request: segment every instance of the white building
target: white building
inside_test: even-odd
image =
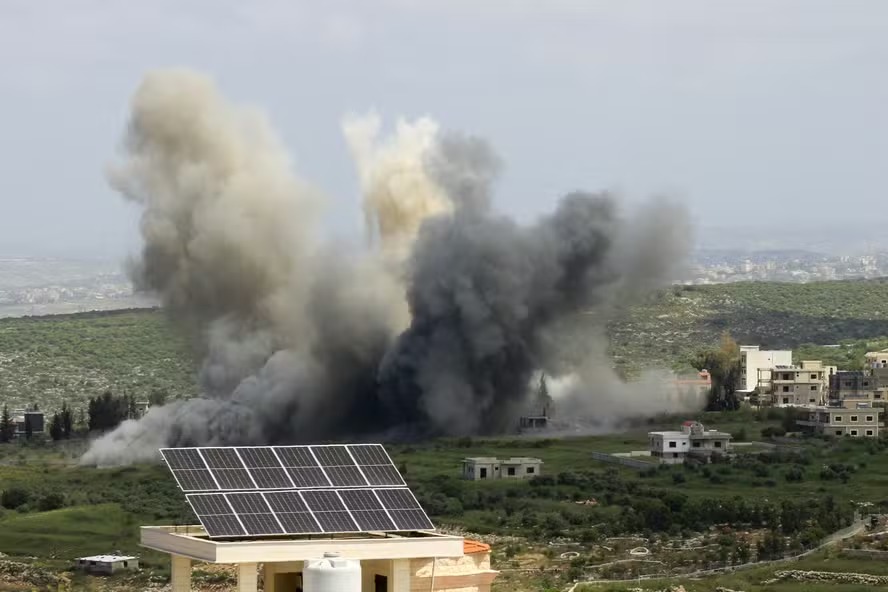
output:
[[[649,432],[649,441],[651,456],[658,458],[661,464],[681,464],[685,462],[690,446],[690,434],[682,431]]]
[[[121,571],[132,570],[137,570],[139,567],[138,558],[131,556],[105,555],[97,555],[78,558],[76,565],[77,568],[88,573],[95,574],[110,575]]]
[[[760,350],[760,346],[740,346],[741,364],[740,380],[737,391],[746,394],[750,393],[757,388],[762,392],[770,392],[770,383],[771,375],[770,370],[776,366],[792,366],[792,352],[788,350]]]
[[[649,444],[651,456],[658,458],[661,464],[680,464],[686,461],[688,457],[695,457],[709,461],[710,457],[717,455],[727,454],[730,449],[731,434],[714,430],[706,430],[703,425],[695,421],[684,421],[680,431],[649,432]]]
[[[463,460],[463,478],[470,480],[505,479],[526,479],[540,475],[543,461],[537,458],[523,457],[515,457],[502,460],[492,457],[470,457]]]

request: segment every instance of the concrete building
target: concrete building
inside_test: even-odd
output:
[[[847,398],[864,401],[872,399],[875,392],[879,387],[878,382],[876,377],[870,375],[863,371],[839,371],[832,375],[830,379],[829,394],[829,400],[834,403],[839,403]]]
[[[819,407],[811,409],[806,420],[797,420],[798,425],[807,430],[820,434],[835,436],[868,437],[878,438],[880,429],[880,417],[882,410],[861,402],[852,408],[840,407]]]
[[[211,540],[200,526],[147,526],[141,528],[141,546],[171,555],[171,592],[191,592],[191,567],[193,561],[235,565],[238,573],[237,592],[257,592],[259,588],[259,574],[261,569],[264,592],[292,592],[302,587],[302,577],[306,564],[335,551],[342,558],[359,563],[361,572],[360,592],[410,592],[424,590],[440,592],[490,592],[491,585],[498,573],[490,568],[490,546],[454,536],[420,531],[408,533],[362,533],[351,536],[339,535],[329,538],[281,538],[257,540]]]
[[[470,457],[463,460],[463,478],[470,480],[503,479],[523,479],[530,478],[540,475],[543,461],[537,458],[520,457],[501,460],[493,457]]]
[[[90,574],[109,575],[123,571],[131,571],[138,570],[139,566],[138,559],[132,556],[104,555],[82,557],[77,559],[76,568]]]
[[[678,404],[686,404],[689,406],[695,406],[705,403],[708,399],[712,384],[710,373],[704,369],[694,374],[680,375],[675,376],[672,385],[672,400]]]
[[[757,388],[762,392],[770,392],[770,370],[776,366],[792,366],[792,352],[788,350],[761,350],[759,346],[746,346],[740,346],[741,365],[740,380],[737,388],[738,393],[747,394],[751,393]]]
[[[771,402],[777,405],[816,406],[825,404],[829,385],[830,377],[836,373],[835,367],[825,366],[819,361],[803,361],[797,366],[775,366],[770,372]]]
[[[681,464],[689,458],[694,458],[708,462],[712,456],[729,454],[731,435],[727,433],[714,430],[706,430],[701,423],[694,421],[687,421],[682,424],[680,431],[649,432],[649,444],[651,456],[658,458],[661,464]]]
[[[690,446],[690,435],[682,431],[660,431],[660,432],[649,432],[649,444],[651,456],[656,457],[661,464],[681,464],[685,462]]]
[[[879,351],[869,352],[865,353],[865,367],[868,369],[888,369],[888,349],[884,349]]]

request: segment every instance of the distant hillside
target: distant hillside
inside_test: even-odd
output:
[[[888,347],[888,280],[870,280],[800,284],[754,283],[675,287],[658,293],[645,302],[627,309],[609,328],[611,351],[617,366],[630,373],[647,366],[679,367],[696,350],[716,343],[722,331],[727,330],[741,343],[757,343],[767,347],[796,348],[804,344],[845,344],[839,348],[806,346],[799,351],[802,358],[824,358],[843,366],[853,365],[868,348]],[[119,311],[11,319],[0,319],[0,400],[15,408],[34,402],[50,410],[65,400],[77,407],[106,389],[146,399],[155,389],[173,398],[195,394],[195,364],[187,344],[157,309]]]
[[[698,286],[677,286],[659,293],[643,304],[632,307],[609,327],[613,355],[618,365],[631,370],[650,365],[675,365],[700,348],[716,343],[722,331],[728,330],[738,342],[777,348],[795,348],[803,344],[835,344],[850,340],[871,340],[888,335],[888,279],[873,279],[799,284],[759,282]]]
[[[185,340],[172,330],[163,313],[154,309],[137,309],[49,316],[0,319],[0,401],[15,409],[35,402],[45,409],[58,407],[64,399],[75,407],[82,407],[88,398],[109,389],[118,394],[133,393],[138,399],[160,390],[171,398],[192,395],[195,391],[194,365]]]

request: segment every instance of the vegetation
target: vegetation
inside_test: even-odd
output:
[[[195,366],[189,345],[172,327],[161,311],[145,309],[41,317],[0,319],[0,401],[12,410],[25,408],[37,403],[42,410],[52,413],[60,410],[64,401],[77,414],[86,407],[88,400],[109,391],[117,395],[129,395],[138,400],[147,400],[153,397],[174,398],[192,396],[195,392]]]
[[[612,353],[617,364],[627,372],[637,371],[642,364],[684,368],[700,349],[717,345],[723,331],[728,330],[739,343],[761,344],[765,348],[794,348],[807,344],[842,345],[838,348],[817,349],[807,345],[801,352],[802,358],[853,361],[849,366],[862,364],[862,354],[869,346],[874,349],[888,346],[888,279],[793,284],[758,282],[697,286],[678,286],[659,292],[644,302],[628,308],[609,327]],[[832,352],[833,357],[820,355],[827,349]]]

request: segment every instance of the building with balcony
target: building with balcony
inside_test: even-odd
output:
[[[830,376],[836,373],[836,368],[832,366],[825,366],[819,361],[802,361],[800,365],[784,366],[775,366],[769,373],[769,377],[772,403],[778,405],[805,406],[816,406],[825,404],[828,391]]]
[[[701,423],[694,421],[687,421],[682,424],[680,431],[662,431],[649,433],[649,447],[651,456],[657,458],[661,464],[681,464],[692,458],[709,462],[712,456],[729,454],[731,435],[727,433],[714,430],[706,430]]]

